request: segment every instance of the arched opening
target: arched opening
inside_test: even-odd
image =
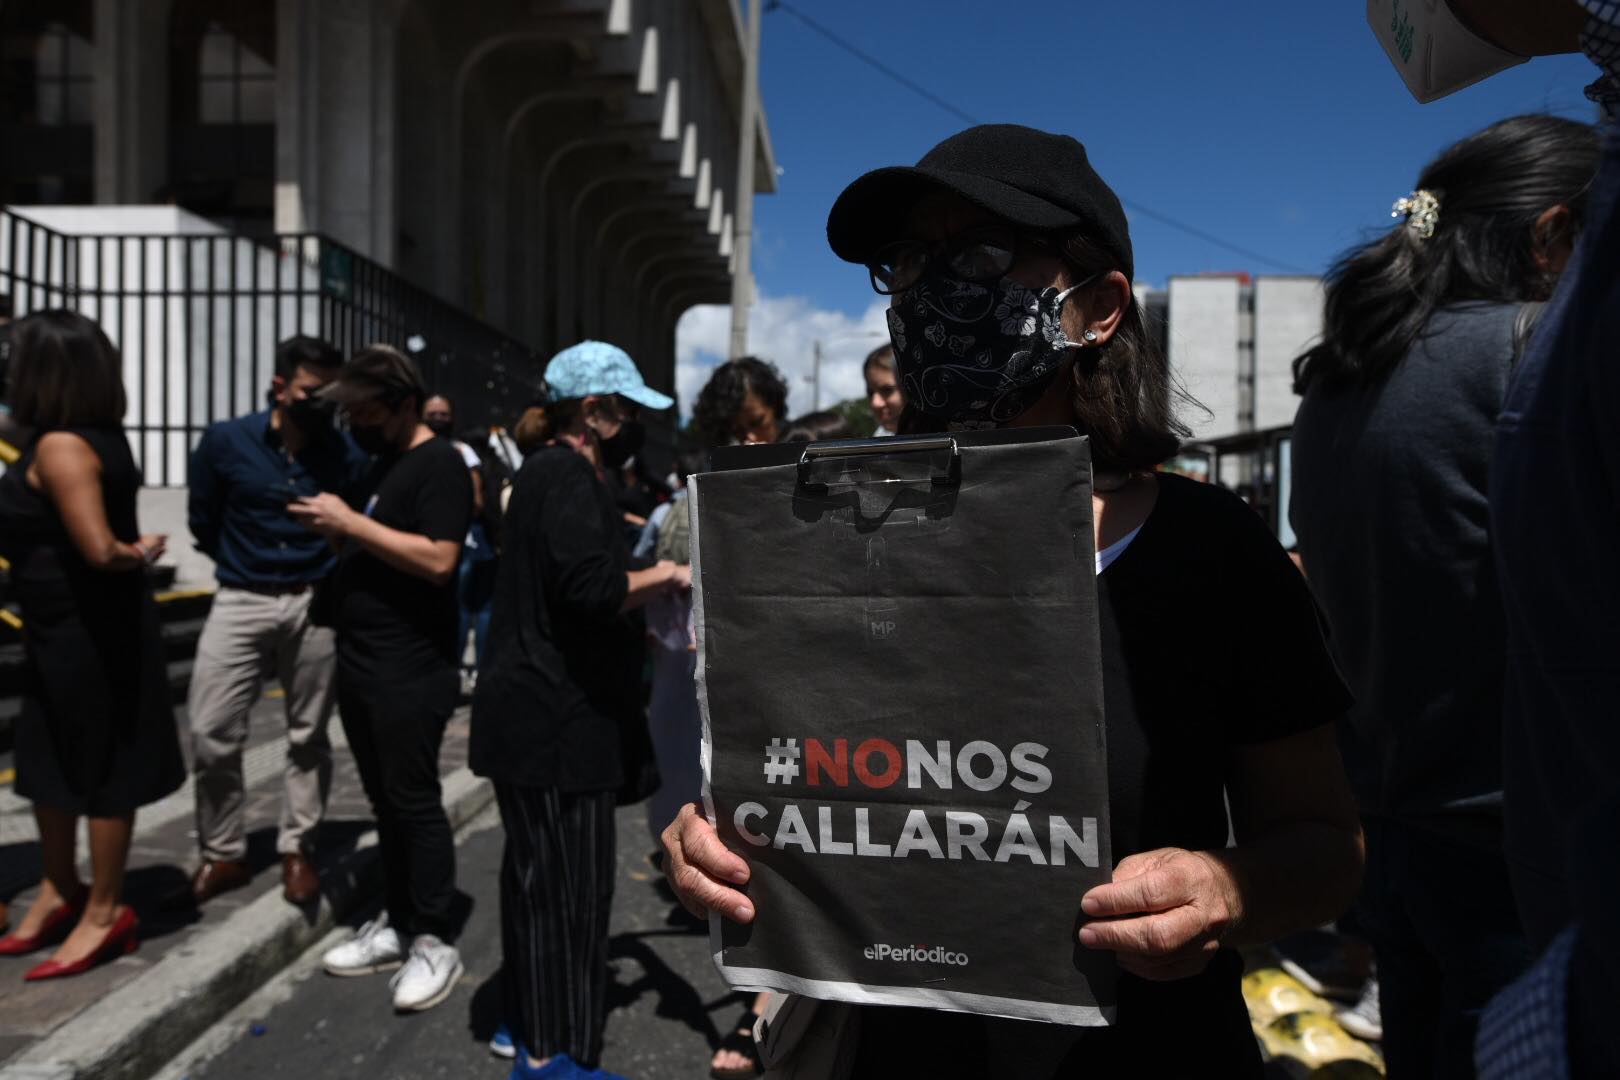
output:
[[[255,0],[178,0],[171,15],[170,109],[171,117],[169,197],[178,204],[248,235],[267,234],[273,229],[276,100],[276,6]]]
[[[20,0],[0,6],[0,63],[3,67],[0,116],[0,202],[11,204],[89,203],[93,200],[94,172],[93,62],[94,18],[92,0]]]

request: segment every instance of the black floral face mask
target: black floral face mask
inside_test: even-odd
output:
[[[950,422],[969,424],[1000,424],[1015,418],[1041,397],[1061,369],[1067,350],[1081,346],[1067,339],[1061,327],[1061,308],[1067,297],[1094,277],[1061,291],[1052,286],[1036,291],[1005,277],[987,286],[939,275],[924,276],[886,313],[906,401],[926,414]]]

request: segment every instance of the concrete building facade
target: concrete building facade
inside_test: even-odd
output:
[[[1171,277],[1167,290],[1140,290],[1146,310],[1163,312],[1163,332],[1171,370],[1202,407],[1186,415],[1195,442],[1290,425],[1299,402],[1292,389],[1292,360],[1321,336],[1324,296],[1320,278],[1301,276],[1258,276],[1222,273]]]
[[[688,306],[729,301],[731,261],[731,189],[736,177],[744,38],[737,0],[17,0],[0,6],[6,84],[0,110],[0,203],[176,204],[245,236],[311,232],[331,238],[545,355],[584,336],[614,341],[635,355],[651,385],[673,392],[675,323]],[[776,169],[762,113],[754,169],[756,191],[773,191]]]

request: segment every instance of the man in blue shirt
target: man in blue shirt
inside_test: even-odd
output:
[[[289,746],[284,780],[285,797],[277,844],[282,859],[284,896],[293,903],[308,903],[319,895],[319,881],[306,855],[310,834],[323,816],[331,780],[332,757],[327,728],[335,697],[333,630],[310,619],[315,586],[332,571],[336,557],[326,539],[307,530],[286,513],[288,504],[299,497],[347,490],[363,471],[367,459],[333,423],[333,409],[313,393],[333,379],[343,360],[337,350],[322,341],[300,335],[278,346],[268,410],[211,425],[193,452],[189,470],[189,520],[198,548],[215,560],[219,588],[199,642],[188,700],[193,739],[200,863],[191,884],[198,903],[247,883],[243,765],[249,713],[268,669],[273,669],[284,691]]]

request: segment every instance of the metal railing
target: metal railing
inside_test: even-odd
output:
[[[8,209],[0,217],[0,291],[10,295],[16,317],[54,306],[76,310],[99,322],[122,354],[128,406],[124,425],[148,485],[184,486],[187,456],[208,423],[265,407],[277,342],[295,334],[311,334],[331,342],[347,355],[367,343],[388,342],[415,357],[428,388],[452,398],[459,426],[512,422],[541,390],[544,362],[529,347],[402,279],[351,249],[316,233],[280,234],[262,241],[222,232],[116,234],[61,232]]]

